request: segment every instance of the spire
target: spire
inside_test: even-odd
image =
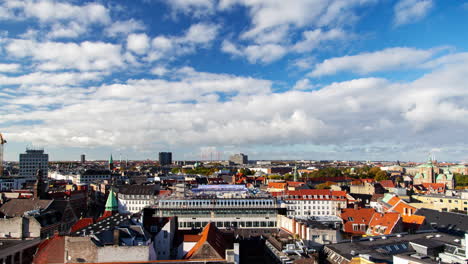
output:
[[[294,181],[297,182],[298,178],[297,166],[295,166],[294,169]]]
[[[105,206],[105,211],[108,212],[117,212],[118,210],[118,202],[114,192],[112,188],[111,187]]]
[[[113,162],[113,158],[111,153],[109,160],[109,170],[113,171],[112,170],[114,169]]]

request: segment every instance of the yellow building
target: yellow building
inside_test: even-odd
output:
[[[461,192],[457,194],[451,194],[451,192],[447,192],[445,195],[439,194],[417,195],[413,196],[412,198],[431,206],[425,208],[433,209],[441,211],[463,211],[468,212],[468,192]]]

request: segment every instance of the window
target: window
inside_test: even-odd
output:
[[[348,221],[354,221],[353,217],[348,217]]]
[[[352,227],[353,227],[353,231],[359,231],[359,225],[357,224],[353,224]]]

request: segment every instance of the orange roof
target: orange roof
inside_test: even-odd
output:
[[[444,183],[422,183],[425,189],[430,190],[437,190],[439,192],[445,192],[445,187],[446,187]]]
[[[287,185],[287,183],[283,182],[269,182],[268,184],[268,188],[283,189],[285,189]]]
[[[422,225],[424,223],[425,217],[426,216],[416,215],[403,215],[402,218],[403,223],[411,224]]]
[[[356,231],[353,228],[353,224],[364,224],[366,225],[366,229],[370,222],[375,211],[373,208],[366,208],[358,209],[348,208],[342,210],[340,216],[342,218],[344,225],[344,231],[348,233],[361,234],[365,234],[365,230],[363,231],[360,230]]]
[[[196,235],[186,234],[188,235],[184,235],[183,241],[186,242],[198,242],[200,240],[201,236],[202,235]]]
[[[213,248],[219,256],[218,258],[225,258],[226,242],[223,237],[221,233],[211,221],[205,227],[201,233],[200,238],[193,248],[184,256],[184,259],[196,259],[196,255],[200,250],[203,246],[207,244]]]
[[[305,185],[305,182],[301,182],[287,181],[287,185],[291,187],[299,187]]]
[[[370,227],[372,231],[371,233],[374,235],[384,235],[391,234],[394,228],[400,219],[401,218],[399,213],[395,212],[388,212],[383,214],[381,213],[375,213],[372,218],[369,224],[369,228]]]
[[[394,206],[402,200],[398,197],[397,196],[393,196],[387,203],[392,206]]]

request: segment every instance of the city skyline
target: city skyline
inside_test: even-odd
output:
[[[246,153],[253,159],[408,160],[425,161],[430,151],[440,161],[468,161],[466,133],[468,126],[468,55],[464,25],[468,23],[468,1],[405,0],[385,1],[370,0],[294,1],[209,0],[189,1],[131,1],[127,2],[97,1],[5,0],[0,5],[0,131],[6,139],[4,160],[14,160],[30,145],[44,147],[52,160],[78,160],[83,153],[90,159],[106,159],[111,152],[134,160],[157,159],[157,152],[172,151],[175,160],[197,160],[206,151],[224,152],[224,159],[235,153]]]

